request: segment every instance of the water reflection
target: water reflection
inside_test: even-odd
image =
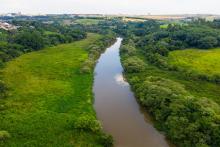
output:
[[[114,80],[118,83],[117,84],[124,86],[128,86],[129,85],[124,79],[123,75],[121,74],[116,74],[114,78],[116,79]]]
[[[119,52],[119,48],[121,44],[122,39],[118,38],[116,43],[106,50],[105,54],[102,54],[96,66],[95,70],[95,74],[94,85],[93,89],[95,96],[95,101],[94,106],[96,110],[98,119],[101,120],[103,126],[105,131],[113,136],[115,143],[115,147],[168,147],[169,145],[163,135],[155,129],[148,119],[142,112],[141,114],[140,108],[132,92],[128,83],[124,80],[123,75],[123,69],[120,60]]]

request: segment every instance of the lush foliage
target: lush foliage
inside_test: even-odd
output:
[[[140,59],[137,57],[132,57],[130,58],[129,58],[124,61],[124,68],[125,72],[132,73],[136,73],[141,72],[143,71],[145,67],[145,63]]]
[[[87,48],[88,52],[89,52],[89,56],[87,60],[83,63],[81,68],[80,71],[82,73],[92,73],[95,65],[96,61],[99,57],[102,52],[105,51],[106,47],[111,45],[115,39],[115,35],[111,33],[110,33],[106,35],[105,34],[105,38],[103,38],[94,43]]]
[[[220,143],[219,141],[220,137],[220,128],[219,121],[220,121],[218,113],[219,113],[219,106],[215,103],[209,100],[204,98],[200,99],[195,98],[186,92],[183,85],[177,83],[170,80],[165,79],[157,77],[148,77],[143,81],[138,81],[137,77],[132,77],[130,81],[135,92],[142,105],[145,106],[155,119],[159,128],[166,132],[168,136],[172,141],[181,146],[205,146],[203,145],[218,146]],[[217,108],[218,114],[216,111]]]
[[[8,89],[5,83],[1,80],[0,81],[0,99],[5,98],[7,95],[7,91]]]
[[[209,146],[215,147],[220,145],[219,139],[220,137],[220,117],[219,85],[217,85],[219,77],[218,69],[219,49],[209,49],[211,48],[219,46],[219,31],[215,25],[209,22],[191,22],[187,25],[169,25],[166,27],[158,28],[154,28],[154,32],[146,32],[142,35],[134,33],[139,29],[131,26],[128,26],[130,34],[125,35],[124,44],[121,48],[121,59],[125,70],[125,74],[127,79],[131,85],[132,89],[140,103],[154,118],[156,127],[164,132],[171,141],[178,146],[190,146],[194,147]],[[135,61],[140,60],[145,63],[142,71],[140,72],[133,70],[133,66],[128,66],[128,61],[133,59],[135,57]],[[203,50],[194,49],[192,50],[184,50],[190,47],[197,48],[202,48]],[[137,69],[139,65],[133,64]],[[154,22],[159,24],[159,22]]]
[[[0,131],[0,141],[3,141],[10,138],[10,134],[6,131]]]
[[[9,139],[7,134],[3,132],[1,136],[5,140],[0,142],[0,146],[83,146],[112,146],[112,137],[102,133],[100,125],[97,121],[94,110],[92,106],[93,100],[92,89],[93,73],[87,74],[80,74],[81,64],[87,60],[89,55],[87,48],[100,40],[104,40],[104,36],[93,34],[89,34],[87,39],[68,44],[59,45],[54,47],[50,47],[36,52],[32,52],[21,56],[12,61],[8,62],[2,72],[3,73],[2,78],[9,87],[9,95],[5,98],[0,100],[0,130],[6,130],[11,136]]]
[[[21,27],[17,30],[13,31],[6,31],[0,30],[0,62],[5,62],[19,56],[24,53],[41,49],[45,47],[46,46],[50,46],[59,44],[64,43],[68,43],[85,38],[86,37],[86,33],[85,32],[81,27],[77,25],[67,26],[52,24],[49,25],[34,21],[14,21],[13,23],[20,26]]]

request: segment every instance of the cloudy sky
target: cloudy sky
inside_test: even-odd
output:
[[[220,14],[220,0],[0,0],[0,13],[17,12],[27,13],[32,14],[57,13],[91,13],[114,14],[149,14],[147,13],[156,14],[196,14],[200,13],[213,14]]]

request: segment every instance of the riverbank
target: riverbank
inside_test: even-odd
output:
[[[146,112],[150,113],[153,118],[154,118],[155,126],[158,130],[165,132],[165,134],[175,145],[180,146],[219,146],[219,135],[219,115],[220,113],[218,97],[219,91],[218,92],[219,86],[215,84],[206,81],[192,80],[177,71],[170,71],[159,68],[151,64],[144,55],[141,48],[136,48],[130,44],[125,43],[121,50],[122,61],[125,71],[124,73],[134,92],[139,102],[144,107]]]
[[[68,44],[59,45],[54,47],[47,48],[40,51],[30,53],[23,55],[12,61],[7,63],[6,67],[2,71],[2,77],[8,86],[9,88],[9,95],[7,98],[0,100],[1,105],[0,114],[0,129],[8,132],[9,136],[0,141],[0,146],[40,146],[44,147],[49,146],[105,146],[109,141],[109,137],[102,133],[100,125],[96,119],[96,115],[93,106],[93,95],[92,91],[93,77],[93,72],[84,73],[80,73],[84,62],[89,58],[91,47],[91,45],[95,44],[103,50],[105,44],[101,44],[99,41],[105,40],[105,36],[94,34],[88,34],[87,38],[83,40]]]

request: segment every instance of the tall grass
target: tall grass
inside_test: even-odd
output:
[[[88,60],[88,51],[85,50],[92,44],[102,38],[102,36],[94,34],[89,34],[87,39],[68,44],[59,45],[54,47],[47,48],[40,51],[30,53],[23,55],[16,59],[8,63],[2,71],[2,79],[5,81],[9,88],[8,98],[0,100],[5,109],[0,109],[0,131],[4,130],[10,133],[10,138],[5,139],[4,142],[0,142],[0,146],[4,146],[8,147],[15,146],[20,147],[29,146],[43,147],[50,146],[103,146],[103,143],[107,137],[103,133],[87,130],[80,130],[74,127],[75,122],[84,115],[89,116],[95,119],[95,113],[91,103],[93,98],[92,91],[93,73],[81,74],[79,71],[84,61]]]

